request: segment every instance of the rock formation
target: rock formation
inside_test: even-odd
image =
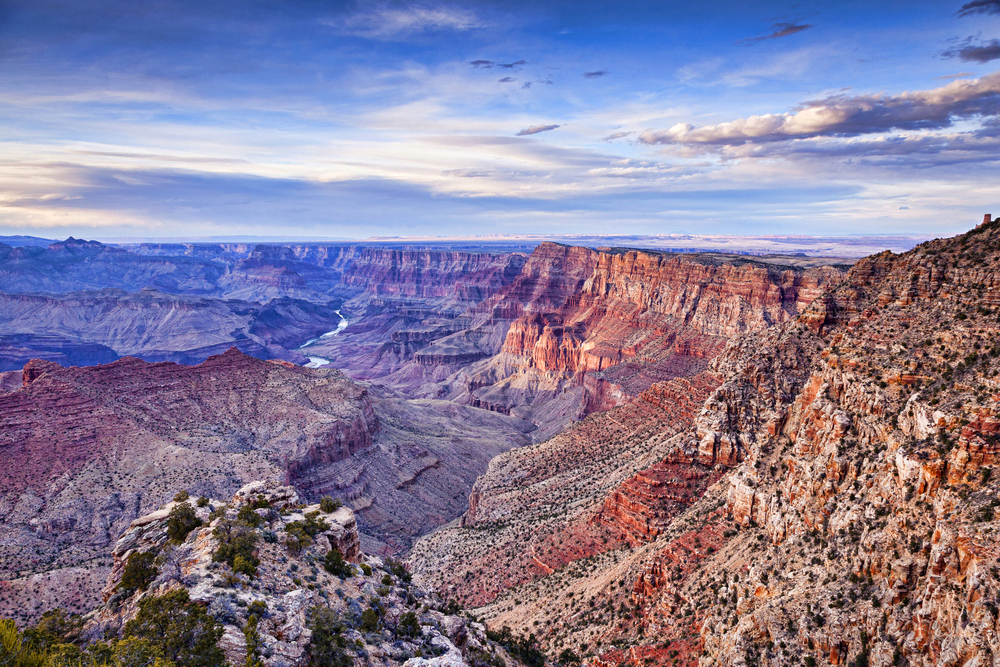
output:
[[[997,389],[1000,288],[1000,225],[992,221],[956,238],[932,241],[901,255],[884,253],[859,262],[842,281],[821,293],[799,316],[759,331],[734,337],[709,368],[719,383],[680,431],[665,430],[655,463],[632,465],[637,474],[609,489],[610,461],[602,461],[602,474],[575,487],[556,504],[558,492],[538,497],[531,489],[559,485],[560,469],[533,476],[530,457],[500,469],[496,461],[475,489],[465,527],[508,534],[527,512],[522,538],[530,539],[533,524],[557,531],[580,530],[576,505],[604,501],[587,525],[608,531],[593,546],[539,569],[536,559],[547,555],[502,540],[492,556],[481,539],[471,558],[502,560],[507,572],[534,571],[483,591],[479,581],[452,576],[443,565],[468,557],[461,546],[476,535],[431,534],[415,546],[412,562],[425,581],[471,604],[492,600],[475,611],[490,623],[537,633],[552,657],[568,647],[595,665],[750,665],[754,664],[997,665],[1000,580],[996,526],[999,393]],[[604,438],[615,452],[649,439],[642,419],[619,408],[580,423],[613,417],[621,423],[621,440]],[[541,444],[551,460],[569,460],[580,438]],[[500,461],[533,451],[529,448],[506,454]],[[521,478],[530,482],[522,491],[513,488]]]
[[[460,667],[491,660],[502,665],[513,663],[502,649],[486,639],[484,626],[447,612],[440,597],[411,584],[409,576],[401,566],[361,552],[354,515],[349,509],[301,504],[294,488],[254,482],[240,489],[229,503],[210,499],[176,501],[133,521],[117,541],[113,553],[114,563],[104,589],[102,606],[89,616],[83,634],[99,638],[119,636],[126,623],[136,617],[143,601],[176,591],[185,591],[191,602],[204,606],[223,628],[219,643],[229,664],[245,664],[249,653],[267,667],[292,667],[306,664],[313,645],[313,630],[319,610],[341,623],[342,650],[357,665],[406,665],[410,667]],[[185,503],[201,523],[178,541],[169,538],[170,513]],[[222,546],[237,531],[253,548],[245,550],[256,565],[232,564],[220,555]],[[123,577],[130,561],[148,555],[151,571],[139,585]],[[330,568],[327,555],[336,552],[341,560]],[[314,527],[304,534],[301,526]]]

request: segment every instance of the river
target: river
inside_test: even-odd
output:
[[[340,309],[334,311],[340,318],[337,328],[307,341],[297,349],[302,350],[317,343],[337,335],[348,326],[348,320],[341,315]],[[317,356],[313,356],[306,354],[309,361],[305,366],[309,368],[319,368],[331,363],[329,359]]]

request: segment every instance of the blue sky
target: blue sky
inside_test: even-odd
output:
[[[0,234],[163,237],[251,234],[318,238],[509,233],[942,234],[968,229],[986,212],[1000,212],[1000,1],[823,3],[557,2],[436,3],[240,2],[0,0]]]

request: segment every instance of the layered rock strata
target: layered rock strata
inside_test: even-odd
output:
[[[537,633],[553,656],[567,646],[598,665],[695,664],[972,665],[995,664],[1000,647],[996,515],[997,416],[998,325],[996,289],[1000,286],[1000,227],[992,222],[958,237],[930,242],[902,255],[881,254],[858,263],[842,283],[826,291],[795,320],[733,340],[711,366],[722,380],[686,431],[673,439],[671,457],[729,469],[672,520],[634,521],[636,502],[607,501],[628,509],[623,527],[633,548],[612,550],[576,561],[503,594],[478,612],[491,622]],[[642,473],[615,493],[631,488],[647,504],[660,477]]]
[[[335,311],[340,305],[339,300],[320,304],[287,298],[273,299],[264,304],[199,297],[171,295],[150,290],[134,293],[107,289],[55,296],[0,294],[0,307],[4,314],[0,327],[0,371],[20,368],[32,358],[48,359],[66,366],[107,363],[121,356],[136,356],[149,361],[173,361],[192,364],[201,362],[234,346],[247,354],[265,359],[282,358],[305,364],[305,356],[293,350],[306,340],[335,328],[341,319]]]

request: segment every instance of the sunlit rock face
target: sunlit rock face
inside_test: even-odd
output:
[[[691,417],[681,429],[649,431],[640,401],[587,419],[552,441],[503,455],[477,485],[464,528],[434,534],[418,543],[410,559],[424,580],[482,607],[476,611],[490,622],[537,633],[552,657],[567,647],[600,665],[873,664],[994,664],[998,645],[998,539],[996,529],[1000,344],[1000,228],[992,222],[956,238],[930,242],[902,255],[883,254],[864,260],[787,321],[733,337],[708,368],[712,378]],[[443,563],[480,562],[472,571],[529,572],[486,588],[476,577],[448,576]],[[605,425],[587,452],[589,471],[575,476],[574,448],[587,447],[584,428]],[[577,550],[553,548],[534,537],[539,531],[562,537]],[[652,454],[622,462],[621,454],[636,448]],[[487,531],[500,546],[495,549],[475,535]],[[679,404],[669,394],[655,406]]]

